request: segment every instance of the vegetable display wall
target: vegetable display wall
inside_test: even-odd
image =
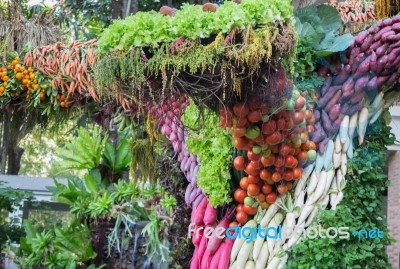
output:
[[[357,35],[352,46],[347,48],[351,35],[342,36],[345,46],[338,51],[332,40],[340,26],[336,24],[323,38],[325,45],[319,48],[321,56],[346,50],[342,68],[335,75],[331,74],[325,78],[323,86],[314,93],[296,87],[291,79],[296,41],[293,27],[294,19],[290,1],[276,1],[244,0],[239,4],[228,1],[219,6],[209,3],[202,6],[184,5],[179,11],[165,6],[159,12],[139,13],[124,20],[115,21],[104,33],[94,53],[95,42],[75,43],[68,47],[60,43],[35,49],[24,56],[24,63],[30,72],[50,85],[47,91],[35,93],[35,85],[27,82],[19,61],[2,67],[2,79],[6,84],[3,102],[20,98],[12,91],[17,88],[29,99],[32,93],[38,101],[51,100],[52,107],[68,107],[73,104],[85,104],[88,100],[118,102],[131,118],[138,118],[140,123],[149,127],[154,120],[158,132],[169,140],[180,168],[189,183],[185,195],[186,205],[192,209],[191,222],[204,231],[191,238],[195,249],[191,263],[182,265],[186,268],[282,268],[287,262],[291,248],[302,239],[297,230],[313,226],[320,210],[335,212],[346,194],[346,185],[355,171],[354,167],[347,169],[353,157],[361,152],[367,130],[399,95],[393,86],[400,79],[400,16],[382,20]],[[238,226],[245,227],[282,228],[282,238],[276,239],[258,237],[248,244],[244,238],[218,239],[215,231],[208,240],[204,232],[205,227],[213,226],[225,229]],[[303,29],[300,37],[307,36],[307,19],[303,18],[296,23]],[[13,87],[7,86],[10,73],[15,77]],[[31,107],[46,109],[36,101]],[[150,141],[157,136],[148,130]],[[18,82],[17,74],[22,71],[22,81]],[[321,39],[320,32],[315,31],[316,38]],[[324,6],[320,11],[333,8]]]

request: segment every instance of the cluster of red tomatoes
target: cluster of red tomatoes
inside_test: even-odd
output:
[[[316,144],[308,139],[314,132],[315,119],[312,112],[306,108],[306,100],[294,89],[291,99],[286,103],[284,108],[275,113],[270,111],[268,105],[256,99],[237,103],[231,108],[220,109],[220,125],[224,128],[232,128],[235,148],[248,153],[240,155],[234,159],[233,164],[236,170],[245,172],[245,176],[240,181],[240,187],[234,191],[234,200],[238,202],[236,220],[241,224],[246,223],[250,216],[256,214],[260,205],[264,210],[275,202],[279,194],[284,194],[292,189],[293,181],[300,179],[303,171],[301,167],[316,159]]]

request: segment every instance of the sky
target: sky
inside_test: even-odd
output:
[[[56,2],[56,0],[30,0],[28,3],[28,5],[34,5],[39,4],[43,2],[45,5],[50,6],[54,5]]]

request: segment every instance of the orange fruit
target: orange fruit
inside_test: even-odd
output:
[[[15,79],[21,80],[23,78],[23,74],[18,72],[19,73],[16,73],[15,77],[17,78]]]

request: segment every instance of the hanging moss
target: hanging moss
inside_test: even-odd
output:
[[[153,145],[150,140],[151,139],[137,139],[132,141],[131,148],[131,159],[132,157],[131,166],[131,173],[135,179],[140,179],[145,182],[149,182],[153,185],[155,185],[158,175],[158,170],[155,168],[157,167],[155,154],[154,150]]]
[[[193,98],[205,102],[206,98],[215,100],[207,104],[209,107],[217,105],[214,101],[223,102],[235,95],[241,98],[243,85],[253,85],[253,77],[259,72],[262,65],[268,64],[279,65],[283,57],[286,63],[290,63],[294,46],[285,43],[295,43],[294,37],[290,32],[286,39],[281,37],[286,37],[285,27],[279,26],[266,25],[258,28],[248,27],[240,33],[233,31],[227,34],[221,32],[215,36],[214,40],[207,45],[201,45],[205,40],[192,40],[180,38],[171,43],[164,43],[156,48],[131,48],[126,53],[112,54],[104,57],[99,61],[95,71],[95,77],[99,87],[112,97],[122,92],[124,97],[130,102],[134,102],[140,107],[145,99],[157,102],[157,98],[164,97],[170,94],[172,90],[177,88],[187,93]],[[279,47],[275,47],[275,41],[279,43]],[[279,58],[274,59],[275,53]],[[233,39],[236,43],[230,44]]]

